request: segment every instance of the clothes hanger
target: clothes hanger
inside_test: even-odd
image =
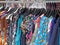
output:
[[[47,9],[46,11],[46,15],[45,13],[46,17],[49,17],[49,13],[52,11],[49,9]]]
[[[28,16],[29,12],[29,9],[27,8],[25,8],[25,10],[23,14],[25,15],[23,16]]]
[[[39,15],[40,17],[41,15],[46,13],[46,11],[43,7],[42,9],[41,7]]]
[[[42,12],[42,9],[40,9],[40,11],[38,15],[40,16]]]
[[[33,10],[33,14],[34,16],[37,10],[35,7]]]
[[[11,16],[9,17],[11,21],[13,16],[15,15],[15,17],[16,15],[14,14],[17,14],[17,12],[18,12],[20,8],[18,6],[17,8],[13,13],[13,15],[9,15]]]
[[[21,13],[25,13],[27,10],[27,8],[22,8],[21,11]]]
[[[5,10],[8,11],[9,9],[9,7],[6,7]]]
[[[32,14],[36,16],[36,15],[38,11],[38,9],[34,8],[33,9]]]
[[[55,11],[56,10],[52,10],[50,14],[50,16],[52,16],[56,14]]]
[[[59,18],[60,16],[60,10],[59,8],[58,12]]]
[[[52,16],[54,17],[56,15],[55,11],[56,13],[56,3],[51,3],[52,9],[50,9],[49,17]]]
[[[36,9],[35,14],[36,16],[38,14],[39,10],[40,9]]]
[[[19,8],[17,12],[19,16],[20,19],[20,15],[27,16],[23,13],[26,13],[27,9],[28,8],[22,8],[22,6],[20,10]]]
[[[11,13],[10,14],[15,11],[16,11],[17,8],[13,5],[15,4],[11,4],[7,12],[7,13]]]
[[[32,16],[33,14],[34,16],[34,12],[35,8],[30,8]]]
[[[20,8],[17,8],[16,11],[13,12],[14,14],[18,12]]]
[[[14,6],[15,5],[11,4],[7,12],[9,12]]]
[[[54,18],[55,12],[56,11],[49,9],[47,9],[46,14],[47,17],[53,16]]]
[[[55,10],[55,15],[54,16],[57,20],[59,16],[60,18],[60,11],[59,10]]]
[[[15,14],[16,14],[19,8],[16,9],[14,8],[12,13],[10,14],[8,15],[10,15],[9,18],[11,21],[13,16]]]
[[[13,6],[15,5],[12,5],[12,7],[10,11],[8,11],[8,15],[7,15],[6,19],[11,19],[10,16],[11,18],[14,14],[15,12],[16,14],[19,8]]]
[[[9,12],[12,8],[13,7],[9,7],[8,11],[6,12]]]
[[[32,14],[33,16],[32,12],[33,14],[33,9],[28,9],[27,14],[28,12],[27,16],[28,15]]]
[[[48,14],[49,16],[47,17],[53,16],[54,11],[50,9],[50,12]]]
[[[7,11],[7,16],[6,16],[6,19],[9,19],[10,16],[11,16],[13,12],[10,11],[13,10],[13,6],[14,6],[12,3],[9,8],[9,6]],[[13,5],[13,6],[12,6]]]
[[[7,18],[8,20],[10,16],[13,16],[13,14],[17,13],[17,12],[19,8],[15,9],[13,7],[13,10],[11,9],[13,12],[7,14],[6,20]]]
[[[41,9],[38,9],[37,14],[36,12],[36,17],[38,14],[38,17],[41,11]]]
[[[18,9],[17,13],[21,13],[22,7],[21,3],[20,5],[19,3],[17,7]]]

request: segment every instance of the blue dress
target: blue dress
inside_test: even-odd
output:
[[[53,18],[51,22],[51,26],[49,34],[50,34],[49,37],[49,41],[50,41],[52,33],[53,33],[53,28],[56,22],[56,18]]]
[[[17,30],[15,40],[16,45],[20,45],[20,41],[22,30],[21,31],[20,26],[22,22],[22,14],[18,20],[17,25],[18,23],[17,27]]]
[[[47,33],[49,20],[47,17],[43,16],[40,21],[40,28],[38,30],[38,34],[37,32],[36,39],[34,45],[46,45],[47,43]]]
[[[60,17],[59,17],[56,22],[53,28],[53,31],[51,37],[49,44],[50,45],[60,45]]]
[[[60,17],[58,21],[59,21],[58,33],[59,39],[59,45],[60,45]]]

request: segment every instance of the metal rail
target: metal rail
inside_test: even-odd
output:
[[[19,1],[0,1],[0,3],[22,3]]]
[[[0,3],[23,3],[20,1],[0,1]],[[60,2],[60,1],[44,1],[47,3],[53,3]],[[30,3],[30,2],[29,1],[29,3]]]

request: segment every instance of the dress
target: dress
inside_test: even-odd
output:
[[[48,17],[44,16],[40,19],[40,28],[38,28],[38,32],[36,36],[36,39],[34,45],[47,45],[48,43],[48,28],[49,20],[52,18],[46,18]]]
[[[21,31],[20,26],[22,22],[22,14],[18,20],[17,25],[18,23],[17,28],[15,40],[16,45],[20,45],[21,42],[20,41],[22,30]]]

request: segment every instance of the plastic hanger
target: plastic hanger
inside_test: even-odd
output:
[[[12,9],[14,5],[12,4],[11,4],[7,12],[8,12]]]
[[[37,13],[36,11],[36,16],[40,14],[39,13],[41,12],[41,9],[38,9]]]
[[[55,15],[54,16],[57,20],[59,16],[60,18],[60,11],[59,10],[55,10]]]
[[[46,15],[47,17],[51,17],[50,16],[49,14],[52,12],[50,11],[52,10],[48,9],[47,8],[45,16]]]
[[[28,15],[33,13],[33,9],[28,9],[27,14]]]
[[[36,9],[35,14],[36,15],[37,15],[39,11],[38,10],[40,9]]]
[[[18,7],[15,12],[12,13],[17,13],[19,9]]]
[[[43,8],[41,8],[39,14],[37,15],[41,16],[41,15],[46,13],[46,10]]]
[[[31,12],[29,13],[34,15],[35,10],[34,12],[35,8],[30,8],[29,12]]]
[[[33,14],[34,16],[37,10],[35,7],[33,10]]]
[[[29,11],[28,8],[24,8],[22,14],[25,16],[27,16],[29,12],[27,11]]]
[[[13,7],[9,7],[8,11],[6,12],[9,12],[12,8]]]
[[[13,16],[15,16],[13,15],[17,13],[19,8],[18,7],[16,11],[12,13],[13,14],[9,16],[9,18],[11,21]]]
[[[11,4],[7,12],[7,13],[11,13],[10,14],[15,11],[16,11],[17,8],[13,6],[15,5],[13,4]]]
[[[12,19],[9,17],[12,17],[16,12],[17,14],[17,12],[19,8],[12,8],[8,13],[8,17],[7,15],[6,19]]]

